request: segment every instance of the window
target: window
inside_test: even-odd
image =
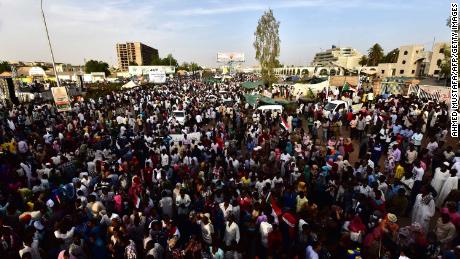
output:
[[[406,61],[404,60],[403,59],[402,64],[406,64]]]
[[[381,74],[384,74],[385,72],[385,70],[381,70]]]
[[[412,74],[415,74],[415,70],[412,70]]]
[[[438,68],[439,67],[441,66],[442,60],[440,59],[438,59],[436,65],[437,63]]]
[[[439,53],[444,53],[444,48],[440,48]]]
[[[408,53],[408,51],[404,51],[404,55],[407,55]]]
[[[404,74],[404,70],[400,70],[400,74]]]

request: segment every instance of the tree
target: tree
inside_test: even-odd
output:
[[[276,77],[273,70],[279,62],[277,62],[280,53],[280,49],[279,28],[280,22],[277,21],[273,15],[273,11],[270,9],[264,13],[259,20],[257,28],[254,34],[255,38],[253,45],[256,51],[256,59],[260,62],[262,78],[270,84],[276,81]]]
[[[189,63],[185,62],[184,62],[176,68],[178,69],[176,70],[182,70],[189,71],[190,67]]]
[[[162,59],[155,55],[152,61],[151,65],[155,65],[170,66],[177,66],[178,64],[177,60],[171,55],[173,54],[169,54],[164,58]]]
[[[451,57],[450,46],[449,46],[445,44],[442,48],[443,48],[444,52],[444,59],[438,65],[441,70],[439,73],[440,77],[442,78],[446,78],[446,83],[447,85],[447,80],[450,79],[450,67]]]
[[[0,62],[0,74],[6,71],[9,72],[11,72],[11,67],[7,61],[2,61],[4,62]]]
[[[384,56],[383,61],[383,62],[388,63],[396,63],[399,55],[399,49],[397,48],[395,48]]]
[[[110,75],[109,66],[107,63],[100,61],[92,60],[90,60],[86,62],[85,67],[85,73],[100,72],[104,72],[106,76],[109,75]]]
[[[168,57],[165,57],[162,61],[163,65],[177,66],[178,65],[178,61],[173,57],[171,53],[166,56]]]
[[[359,65],[364,66],[368,64],[368,60],[367,56],[363,55],[360,60],[359,63]]]
[[[368,60],[369,58],[368,65],[371,66],[377,66],[382,60],[384,56],[383,50],[381,46],[377,43],[376,43],[369,49],[368,54]]]

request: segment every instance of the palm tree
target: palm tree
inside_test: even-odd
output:
[[[374,66],[378,65],[383,58],[384,57],[384,53],[382,47],[377,43],[376,43],[369,49],[368,54],[368,58],[369,60],[368,65],[373,66]]]

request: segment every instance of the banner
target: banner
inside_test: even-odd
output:
[[[201,133],[199,132],[195,132],[186,134],[187,135],[187,139],[191,140],[195,140],[196,143],[200,142],[201,138]],[[171,141],[177,143],[180,141],[185,141],[184,134],[170,134],[169,136],[171,137]]]
[[[424,85],[420,85],[421,90],[425,91],[427,93],[433,95],[437,95],[435,96],[439,97],[439,101],[442,102],[450,103],[450,87],[440,86]]]
[[[244,62],[245,60],[245,58],[244,53],[230,52],[225,52],[227,53],[222,52],[218,52],[217,55],[217,62],[232,62],[230,61],[237,62]]]
[[[59,112],[68,111],[72,110],[71,109],[70,101],[65,87],[52,87],[51,90],[55,103]]]
[[[166,82],[166,73],[163,71],[150,71],[148,75],[149,75],[149,82],[156,84],[161,84]]]

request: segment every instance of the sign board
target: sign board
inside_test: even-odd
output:
[[[52,87],[51,90],[55,103],[59,112],[68,111],[72,110],[71,109],[70,101],[65,87]]]
[[[149,72],[154,71],[161,71],[165,73],[166,74],[174,74],[175,72],[175,67],[173,66],[128,66],[128,72],[130,75],[131,76],[140,76],[149,74]]]
[[[191,140],[195,140],[195,142],[199,142],[201,139],[201,133],[199,132],[194,132],[192,133],[188,133],[187,135],[187,139]],[[170,134],[171,140],[172,141],[176,143],[177,143],[184,140],[184,134]]]
[[[150,71],[148,75],[149,75],[149,82],[156,84],[161,84],[166,82],[166,73],[163,71]]]
[[[427,93],[432,95],[439,94],[440,99],[438,100],[441,102],[451,103],[450,102],[450,87],[440,86],[424,85],[420,85],[420,88]]]
[[[218,52],[217,55],[217,62],[244,62],[245,60],[245,58],[244,53],[234,52]]]

